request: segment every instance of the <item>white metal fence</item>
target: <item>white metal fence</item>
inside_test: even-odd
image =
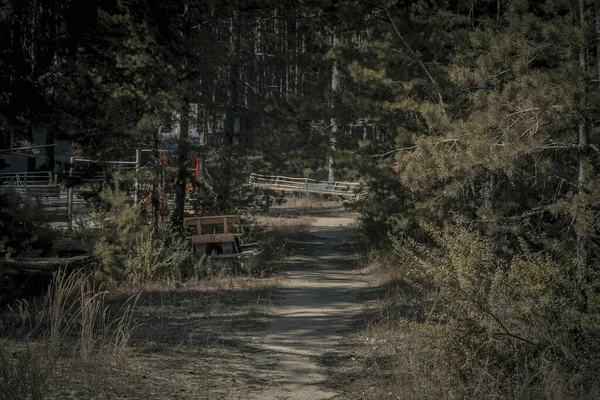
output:
[[[362,184],[354,182],[330,181],[320,181],[308,178],[299,178],[269,175],[253,174],[250,175],[249,182],[255,186],[280,191],[298,193],[305,193],[322,194],[345,197],[346,198],[355,198],[365,194],[365,192],[362,188]]]

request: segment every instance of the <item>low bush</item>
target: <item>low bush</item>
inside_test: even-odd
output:
[[[600,305],[597,296],[589,296],[583,301],[582,290],[573,277],[569,266],[562,265],[547,254],[531,252],[523,242],[515,256],[501,257],[492,242],[476,232],[463,227],[440,229],[430,226],[422,226],[433,244],[425,245],[412,239],[393,239],[404,278],[434,305],[429,312],[425,321],[410,323],[415,338],[433,353],[437,354],[444,369],[443,374],[450,383],[445,386],[452,389],[443,397],[456,398],[564,399],[568,398],[589,399],[600,397],[600,388],[595,377],[600,373]],[[585,293],[599,293],[594,283],[588,283]],[[425,365],[421,365],[424,371],[429,370]]]
[[[49,254],[52,248],[52,240],[57,234],[56,230],[51,227],[46,221],[46,211],[42,209],[39,203],[30,197],[14,194],[8,195],[4,194],[0,194],[0,256],[4,257],[21,256],[43,256]]]
[[[139,283],[155,280],[173,282],[181,279],[181,271],[187,269],[192,261],[192,255],[186,240],[172,226],[169,222],[156,221],[142,213],[139,207],[128,205],[125,201],[125,197],[119,190],[106,187],[102,195],[103,200],[108,206],[109,213],[98,213],[98,224],[102,229],[93,229],[88,232],[90,242],[94,243],[93,251],[100,261],[101,267],[97,278],[107,283],[115,285],[124,281],[130,283]],[[109,214],[111,218],[104,218]]]

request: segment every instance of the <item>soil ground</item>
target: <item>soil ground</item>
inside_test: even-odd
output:
[[[344,357],[336,350],[341,343],[344,331],[348,330],[351,320],[361,312],[358,296],[366,286],[364,276],[358,271],[352,254],[351,235],[355,220],[350,216],[344,215],[340,217],[316,217],[312,219],[309,229],[302,241],[294,242],[295,254],[285,262],[285,279],[276,293],[275,305],[269,310],[272,317],[264,332],[247,339],[261,351],[252,359],[265,384],[258,386],[250,398],[261,399],[327,399],[340,395],[337,389],[326,384],[327,370],[335,360]]]
[[[155,345],[166,347],[139,360],[137,364],[149,370],[150,377],[161,365],[164,372],[162,385],[157,385],[153,394],[176,398],[238,399],[310,399],[351,398],[343,394],[347,383],[335,378],[345,376],[338,371],[356,363],[354,351],[344,337],[362,308],[360,299],[370,289],[366,277],[359,269],[353,252],[352,237],[356,224],[356,216],[343,210],[340,203],[304,209],[294,205],[275,209],[271,216],[259,219],[259,223],[269,226],[287,239],[292,253],[278,264],[273,278],[265,279],[262,287],[255,282],[249,282],[246,289],[238,287],[239,281],[222,296],[232,296],[234,303],[228,307],[224,298],[214,302],[218,308],[195,319],[191,314],[180,316],[180,325],[171,333],[174,344],[179,343],[179,350],[159,339]],[[164,393],[164,378],[175,384],[170,394]],[[169,304],[177,304],[178,300],[173,299]],[[159,336],[164,336],[164,326]]]
[[[261,277],[239,277],[223,276],[175,288],[145,286],[137,299],[137,326],[132,337],[132,346],[123,354],[108,359],[102,354],[85,362],[74,362],[72,358],[62,358],[54,368],[47,398],[94,399],[138,398],[169,399],[297,399],[362,398],[347,392],[354,373],[345,372],[360,370],[360,361],[349,332],[353,322],[363,309],[361,301],[376,289],[368,284],[369,278],[358,269],[351,241],[356,222],[354,215],[345,211],[340,203],[318,204],[307,209],[292,203],[275,209],[268,217],[261,217],[258,222],[275,230],[279,240],[286,240],[291,253],[275,266],[272,274]],[[124,293],[111,299],[116,304],[122,304],[132,293]]]

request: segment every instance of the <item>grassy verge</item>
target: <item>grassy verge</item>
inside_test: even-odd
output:
[[[600,392],[598,383],[589,369],[583,367],[588,360],[573,356],[575,346],[587,346],[589,360],[595,360],[596,342],[585,337],[581,327],[580,342],[568,343],[561,335],[563,325],[547,323],[556,330],[547,336],[556,343],[565,342],[559,349],[541,341],[523,344],[523,339],[495,333],[495,325],[488,325],[487,330],[480,328],[474,323],[482,320],[473,308],[461,319],[448,317],[455,306],[451,299],[442,301],[438,295],[439,286],[425,285],[408,272],[393,266],[400,262],[380,255],[368,260],[366,271],[374,281],[374,289],[363,297],[367,308],[356,323],[356,329],[350,336],[352,360],[345,369],[330,378],[331,382],[340,381],[349,382],[343,387],[344,395],[339,398],[384,399],[560,399],[597,399]],[[544,338],[539,332],[534,319],[524,319],[520,326],[506,317],[515,333]],[[597,325],[580,325],[592,331]],[[517,297],[507,299],[514,302],[522,298]],[[513,347],[505,346],[506,342],[514,343]]]
[[[271,207],[267,215],[276,218],[287,218],[291,219],[309,217],[326,217],[328,216],[335,217],[339,216],[339,213],[342,206],[342,202],[336,199],[325,199],[312,195],[297,195],[299,196],[286,197],[285,202]]]
[[[330,380],[347,382],[342,389],[344,393],[340,398],[363,399],[404,399],[408,400],[453,398],[449,394],[458,392],[450,387],[450,381],[447,377],[444,357],[430,347],[427,337],[429,333],[426,327],[435,325],[436,321],[428,320],[428,313],[435,305],[421,294],[410,281],[396,270],[389,267],[389,261],[385,256],[381,255],[369,260],[364,272],[371,276],[373,289],[365,294],[362,299],[366,309],[356,321],[355,329],[349,336],[354,362],[350,362],[337,376],[332,376]]]
[[[73,275],[57,279],[45,299],[15,302],[3,312],[0,345],[0,399],[93,398],[173,398],[178,393],[187,398],[205,398],[206,393],[213,393],[214,398],[229,397],[227,390],[233,390],[236,371],[228,364],[234,360],[242,360],[250,348],[239,336],[247,332],[260,331],[269,320],[267,311],[280,278],[275,276],[268,278],[223,275],[189,282],[177,286],[156,282],[148,282],[141,286],[123,286],[110,293],[90,289],[88,277]]]
[[[257,350],[243,337],[263,330],[270,318],[268,311],[282,278],[276,273],[278,264],[292,251],[288,243],[306,233],[310,221],[303,217],[294,218],[266,216],[258,219],[253,238],[267,245],[270,260],[265,272],[256,276],[233,276],[225,273],[181,281],[168,280],[126,281],[109,292],[94,286],[91,277],[83,274],[57,276],[45,297],[15,301],[2,311],[0,327],[0,399],[87,398],[239,398],[261,378],[246,359]]]
[[[125,353],[132,333],[136,327],[136,322],[133,316],[136,300],[135,296],[124,300],[118,308],[106,305],[107,293],[94,287],[91,274],[75,273],[67,275],[59,271],[43,299],[18,300],[4,310],[2,316],[0,347],[0,399],[48,398],[55,388],[64,386],[76,370],[78,377],[86,365],[103,366],[116,365]]]

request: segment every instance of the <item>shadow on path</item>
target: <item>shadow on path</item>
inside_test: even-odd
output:
[[[283,269],[286,276],[285,286],[276,292],[276,304],[271,311],[272,318],[263,336],[250,338],[253,345],[264,350],[255,360],[258,370],[262,372],[261,379],[271,383],[253,394],[255,399],[323,399],[335,397],[336,393],[324,386],[327,361],[340,341],[344,332],[350,329],[352,321],[361,311],[360,298],[366,295],[370,290],[362,274],[356,269],[357,263],[352,254],[351,243],[353,224],[352,218],[315,218],[310,230],[305,239],[294,243],[295,252]]]

